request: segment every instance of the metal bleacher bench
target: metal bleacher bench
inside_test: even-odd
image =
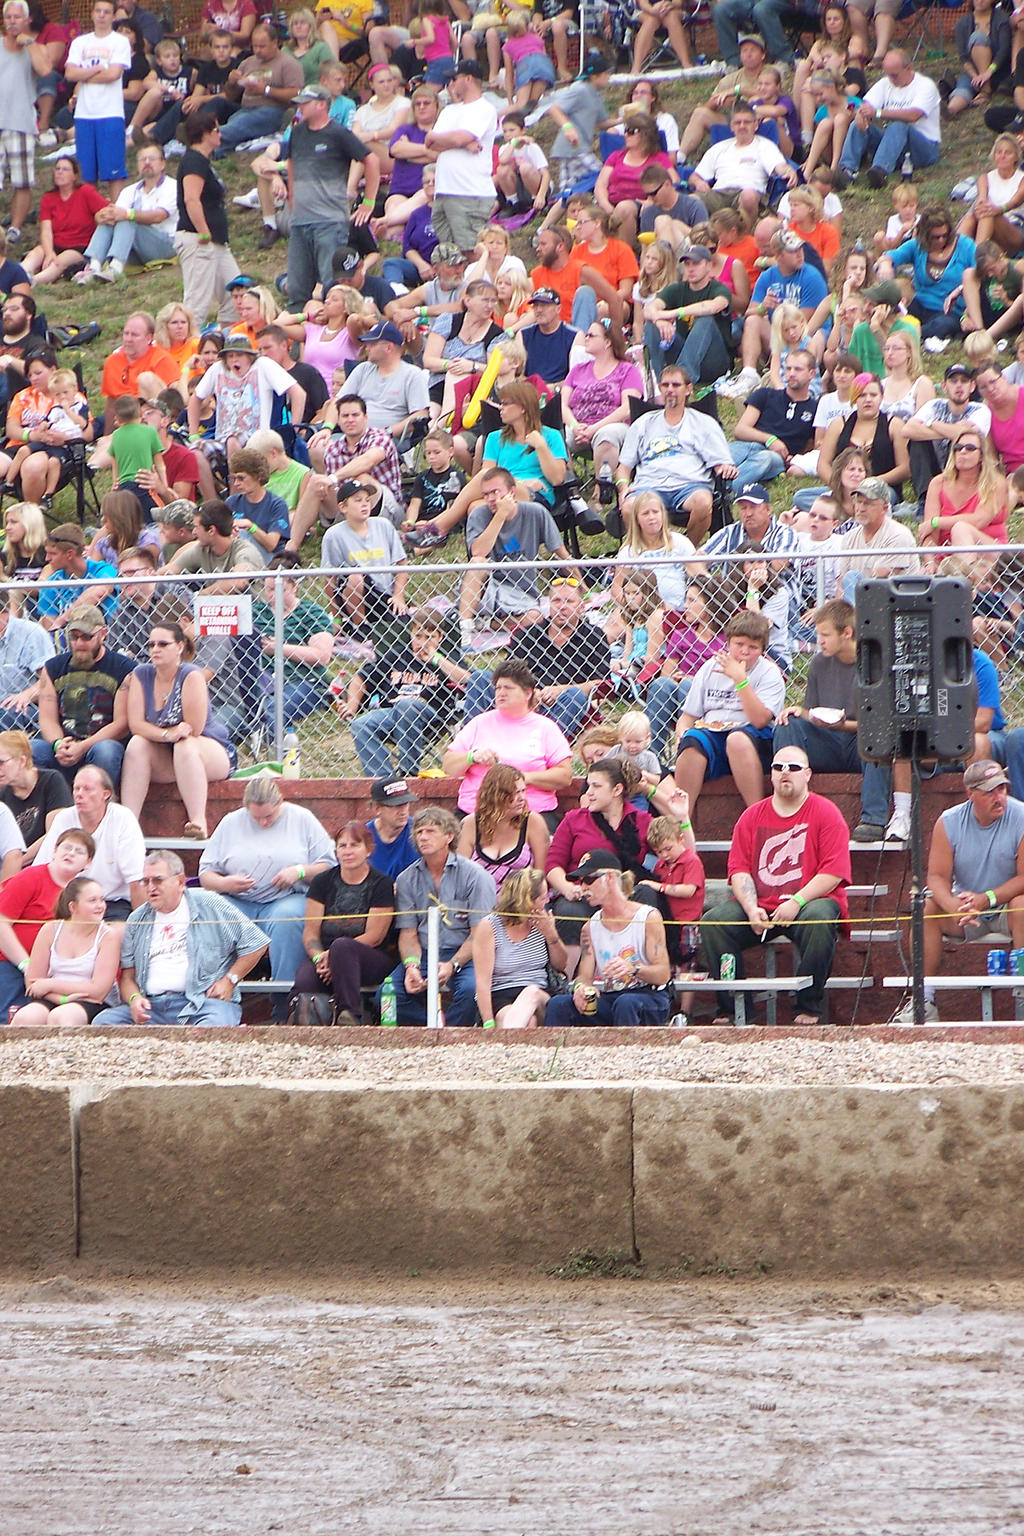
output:
[[[924,981],[926,986],[945,991],[977,991],[981,998],[981,1023],[988,1024],[996,1023],[994,1016],[994,992],[1009,990],[1013,996],[1015,1021],[1024,1021],[1024,975],[985,975],[925,976]],[[967,940],[965,945],[985,949],[1009,949],[1012,941],[1001,935],[988,935]],[[904,975],[883,977],[882,986],[887,989],[909,991],[910,979]],[[955,948],[967,947],[958,943],[948,947]]]

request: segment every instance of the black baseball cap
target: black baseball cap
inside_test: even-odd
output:
[[[380,805],[401,805],[415,803],[417,797],[410,792],[407,779],[401,778],[376,780],[370,791],[370,797],[373,802]]]

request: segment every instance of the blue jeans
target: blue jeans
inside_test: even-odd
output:
[[[282,690],[283,720],[285,730],[315,711],[329,707],[329,697],[322,684],[314,680],[300,680],[285,683]],[[264,699],[264,719],[269,732],[273,734],[276,722],[275,698],[272,693]]]
[[[306,906],[305,893],[288,892],[268,903],[255,902],[238,895],[228,895],[227,899],[258,926],[268,939],[271,970],[273,980],[294,981],[296,968],[305,954],[302,942],[302,932]]]
[[[544,1024],[549,1027],[561,1027],[607,1025],[620,1027],[665,1025],[669,1012],[669,997],[667,991],[638,991],[599,993],[596,1014],[583,1015],[576,1008],[571,995],[559,994],[551,998],[546,1008]]]
[[[384,262],[380,273],[386,282],[393,283],[398,282],[410,289],[419,286],[422,280],[416,268],[412,262],[400,257],[389,257]]]
[[[856,172],[867,155],[873,156],[871,165],[888,175],[894,171],[908,151],[915,169],[933,166],[940,157],[941,145],[925,137],[914,124],[902,122],[888,122],[883,130],[872,123],[865,131],[852,124],[849,128],[840,159],[840,168],[852,174]]]
[[[781,475],[785,468],[785,462],[780,455],[758,443],[735,441],[730,444],[730,455],[739,472],[731,488],[735,499],[751,484],[767,482]]]
[[[589,707],[589,700],[584,690],[578,687],[567,687],[556,701],[539,711],[556,723],[570,741],[578,731]],[[491,672],[473,671],[467,685],[463,713],[464,722],[468,722],[480,714],[494,707],[494,692]]]
[[[332,258],[338,247],[347,244],[349,225],[347,217],[334,221],[324,221],[291,226],[288,247],[288,301],[292,308],[300,307],[311,298],[315,286],[319,281],[325,293],[333,285]]]
[[[651,748],[662,762],[674,760],[674,752],[670,745],[670,735],[681,714],[690,685],[690,679],[679,681],[659,676],[650,683],[646,698],[646,712],[650,721],[651,737]]]
[[[776,752],[784,746],[797,746],[806,751],[811,769],[817,773],[841,773],[862,774],[861,819],[868,824],[885,826],[889,819],[890,793],[889,765],[862,760],[858,754],[856,733],[829,730],[810,721],[792,717],[786,724],[775,726],[772,749]]]
[[[194,1010],[186,995],[178,993],[164,993],[149,997],[152,1007],[150,1023],[156,1025],[182,1024],[223,1027],[239,1025],[241,1021],[241,1005],[236,1002],[206,997],[200,1009]],[[101,1011],[92,1021],[94,1026],[123,1026],[133,1024],[130,1007],[125,1003]]]
[[[584,333],[589,326],[597,319],[597,299],[593,289],[586,285],[581,285],[578,289],[573,301],[571,322],[574,328]]]
[[[103,769],[110,776],[116,791],[120,783],[121,769],[126,743],[121,741],[104,740],[92,746],[74,767],[66,768],[56,760],[52,744],[39,738],[31,741],[33,761],[37,767],[52,768],[62,772],[69,784],[73,784],[74,777],[81,767],[88,765]]]
[[[392,707],[376,709],[355,717],[349,724],[364,775],[370,778],[417,777],[423,756],[425,732],[436,720],[435,710],[421,698],[398,699]],[[389,739],[394,741],[397,760],[396,767],[386,744]]]
[[[9,1007],[22,1005],[28,1000],[24,985],[24,975],[18,967],[5,959],[0,959],[0,1025],[6,1025]]]
[[[220,145],[213,155],[214,159],[220,158],[236,149],[241,143],[257,138],[273,136],[279,131],[284,117],[284,110],[277,106],[262,106],[254,108],[244,108],[234,113],[222,128]]]
[[[174,259],[175,254],[171,237],[161,232],[158,226],[147,226],[123,220],[113,225],[98,224],[85,250],[86,257],[102,262],[113,258],[126,264],[133,253],[141,264],[153,260]]]
[[[470,962],[458,973],[453,975],[449,983],[449,1000],[445,1016],[446,1026],[456,1028],[474,1027],[477,1022],[474,967]],[[406,992],[404,983],[405,967],[400,965],[391,974],[396,996],[398,1026],[425,1026],[427,991],[411,995]],[[378,988],[376,999],[379,1010],[382,990]],[[425,975],[426,957],[424,952],[423,965]]]
[[[781,25],[781,13],[791,8],[786,0],[719,0],[712,8],[712,16],[718,36],[722,58],[731,69],[740,66],[738,39],[739,32],[748,30],[753,19],[753,29],[761,33],[767,49],[767,58],[776,62],[793,63],[794,54]]]
[[[666,348],[663,344],[655,322],[645,322],[643,339],[651,361],[652,372],[659,380],[664,366],[678,363],[687,370],[695,384],[713,382],[729,372],[731,361],[715,320],[709,317],[700,317],[691,323],[684,338],[677,334]]]

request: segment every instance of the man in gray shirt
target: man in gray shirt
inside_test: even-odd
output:
[[[615,473],[620,509],[627,495],[643,490],[656,491],[664,500],[673,524],[685,528],[694,545],[699,545],[711,525],[713,472],[730,481],[738,475],[722,428],[716,420],[698,410],[688,408],[694,386],[688,371],[673,363],[662,370],[661,380],[664,408],[641,416],[627,431]]]
[[[963,776],[967,801],[944,812],[934,827],[928,863],[927,883],[930,893],[925,902],[924,966],[926,975],[933,976],[941,971],[943,936],[962,939],[989,934],[1008,936],[1014,948],[1024,948],[1024,804],[1008,797],[1009,778],[1001,766],[991,759],[970,763]],[[939,1021],[934,987],[925,986],[925,1022]],[[894,1016],[893,1023],[913,1022],[912,1000]]]
[[[291,215],[288,254],[288,296],[291,309],[301,308],[311,297],[317,281],[325,293],[333,283],[332,258],[336,249],[349,241],[348,173],[353,160],[365,164],[365,194],[352,219],[356,225],[366,224],[373,210],[380,177],[379,159],[351,131],[330,119],[331,93],[322,85],[308,85],[295,97],[298,115],[282,153],[287,157]]]
[[[467,519],[466,536],[472,567],[463,577],[459,599],[460,632],[464,650],[472,638],[475,613],[515,615],[524,623],[538,623],[542,618],[536,567],[522,564],[536,559],[541,547],[558,559],[567,561],[571,558],[550,512],[537,503],[515,499],[515,481],[510,472],[497,466],[486,474],[481,483],[482,500],[473,507]]]
[[[402,962],[390,977],[396,996],[398,1025],[426,1025],[427,951],[427,912],[434,904],[440,907],[439,984],[451,994],[445,1021],[449,1027],[472,1027],[477,1021],[471,933],[495,905],[494,879],[478,865],[451,851],[460,829],[456,816],[441,807],[427,807],[417,812],[412,821],[412,836],[420,857],[397,877],[395,889],[396,920],[399,933],[399,951]]]
[[[362,339],[369,361],[358,363],[346,381],[346,393],[360,395],[365,404],[370,425],[390,432],[397,440],[400,452],[411,445],[413,428],[418,421],[426,422],[429,409],[428,375],[424,370],[402,360],[404,341],[401,331],[391,321],[383,321],[366,332]]]

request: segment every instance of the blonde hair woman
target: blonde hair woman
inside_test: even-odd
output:
[[[1000,470],[989,438],[973,425],[965,425],[951,444],[945,468],[942,473],[931,480],[926,495],[924,517],[919,529],[919,544],[934,550],[941,547],[1004,546],[1007,540],[1008,483]],[[931,554],[924,564],[930,572],[938,568],[938,558]]]
[[[553,917],[546,909],[548,891],[544,874],[537,868],[516,871],[503,882],[494,911],[473,930],[473,955],[477,1008],[484,1027],[523,1028],[542,1024],[549,998],[548,966],[563,972],[568,962],[567,950],[558,935]]]
[[[491,224],[481,229],[476,248],[482,254],[466,269],[465,283],[475,280],[486,280],[494,284],[499,275],[514,272],[525,276],[526,268],[521,259],[511,254],[509,233],[501,225]]]
[[[891,423],[908,421],[926,402],[935,398],[935,389],[931,380],[922,370],[920,346],[917,336],[914,332],[900,328],[891,331],[883,344],[884,367],[882,411]]]
[[[181,302],[172,302],[163,306],[156,315],[154,334],[155,344],[170,353],[182,372],[196,354],[200,332],[194,313]]]

